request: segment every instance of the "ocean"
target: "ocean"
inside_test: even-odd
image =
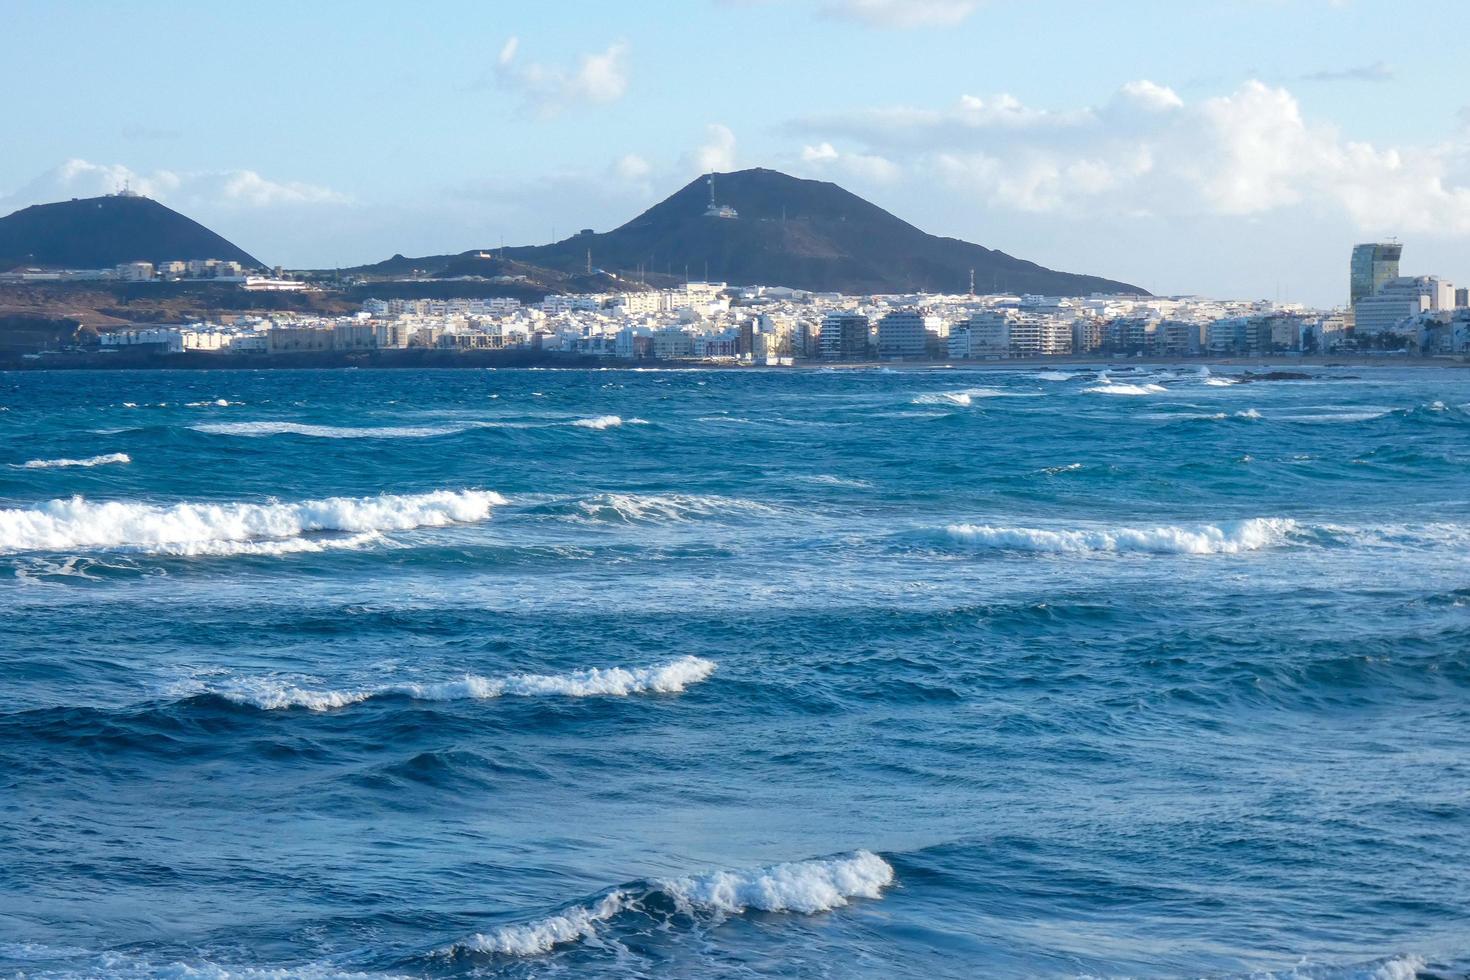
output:
[[[43,372],[0,374],[0,974],[31,977],[1308,978],[1466,977],[1470,956],[1470,371],[1450,368],[1307,368],[1307,378],[1241,381],[1238,368],[1016,368],[1012,370]]]

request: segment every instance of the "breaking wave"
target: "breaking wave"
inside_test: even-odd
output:
[[[1346,966],[1316,966],[1304,964],[1283,971],[1265,972],[1251,974],[1251,980],[1416,980],[1427,967],[1427,962],[1420,956],[1410,954],[1391,957],[1366,963]]]
[[[1145,383],[1139,384],[1113,381],[1107,375],[1103,375],[1098,378],[1098,385],[1082,389],[1086,393],[1091,393],[1126,396],[1141,396],[1165,392],[1167,388],[1156,383]]]
[[[191,402],[186,403],[186,407],[223,407],[238,406],[243,404],[242,402],[232,401],[222,398],[217,399]]]
[[[191,680],[172,686],[167,693],[177,697],[213,695],[238,704],[266,710],[303,709],[325,711],[349,706],[377,697],[400,697],[424,701],[482,700],[506,697],[562,697],[627,696],[640,693],[679,693],[690,685],[706,680],[717,668],[716,662],[691,655],[642,668],[587,668],[560,675],[516,674],[499,677],[468,675],[455,680],[427,683],[408,683],[353,690],[315,690],[301,686],[301,680],[278,676],[241,678],[213,683]]]
[[[334,439],[361,438],[424,438],[454,434],[464,431],[466,427],[461,425],[430,426],[347,427],[279,421],[252,421],[227,423],[201,423],[190,427],[197,431],[211,434],[247,437],[263,437],[285,434]]]
[[[1013,392],[990,388],[977,387],[956,391],[922,393],[913,398],[910,403],[916,405],[949,405],[968,407],[977,399],[1012,397],[1041,397],[1039,392]]]
[[[585,905],[573,906],[545,918],[506,926],[470,937],[439,951],[441,956],[486,955],[525,957],[546,954],[558,946],[597,938],[600,931],[622,918],[667,925],[678,918],[713,924],[748,910],[813,914],[847,906],[855,898],[879,899],[894,880],[894,869],[880,856],[861,850],[845,856],[780,864],[749,871],[719,871],[699,876],[629,884]]]
[[[20,468],[33,469],[84,467],[92,467],[111,464],[127,464],[132,462],[131,457],[125,453],[111,453],[91,457],[75,459],[68,458],[48,459],[34,459],[21,464],[13,464]]]
[[[1041,553],[1096,553],[1100,552],[1168,554],[1233,554],[1282,545],[1297,528],[1296,521],[1282,518],[1257,518],[1214,525],[1172,526],[1141,528],[1049,529],[963,524],[949,525],[945,531],[951,539],[974,548]]]
[[[681,523],[735,516],[776,516],[781,512],[773,507],[752,500],[714,495],[688,494],[650,494],[604,493],[580,499],[560,502],[542,507],[541,511],[567,516],[574,520],[593,523],[634,524],[656,524]]]
[[[625,420],[615,415],[603,415],[594,417],[575,420],[571,424],[576,427],[599,430],[621,426],[625,424],[636,425],[644,425],[648,424],[645,420],[637,418]]]
[[[480,521],[488,517],[493,506],[507,502],[498,494],[489,491],[467,490],[357,498],[337,497],[292,503],[194,502],[160,505],[128,501],[93,502],[79,496],[48,501],[29,508],[0,509],[0,553],[61,551],[90,548],[174,555],[276,554],[364,546],[384,532]],[[351,531],[351,537],[308,537],[308,535]]]

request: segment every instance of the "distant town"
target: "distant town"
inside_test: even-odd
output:
[[[1103,355],[1176,358],[1369,351],[1446,355],[1470,353],[1470,296],[1435,275],[1400,276],[1401,244],[1390,242],[1358,245],[1352,250],[1348,279],[1350,306],[1329,311],[1267,301],[1237,302],[1191,297],[928,294],[852,296],[779,287],[733,287],[724,283],[690,282],[674,289],[550,296],[529,304],[513,298],[367,299],[356,314],[328,316],[276,312],[173,325],[141,325],[98,332],[96,350],[176,355],[195,352],[221,356],[386,351],[422,348],[449,351],[535,351],[631,361],[697,362],[781,367],[799,362],[938,361]],[[208,279],[249,290],[310,290],[310,281],[247,274],[235,262],[198,260],[157,263],[130,262],[108,271],[60,270],[44,275],[74,281],[90,275],[129,281]]]
[[[483,251],[439,258],[440,270],[430,273],[401,257],[353,272],[298,272],[250,267],[251,257],[196,224],[125,189],[112,196],[21,211],[6,221],[97,221],[146,211],[191,232],[187,248],[213,241],[237,257],[126,261],[102,268],[71,268],[57,262],[15,265],[0,274],[0,288],[21,294],[4,352],[41,367],[167,360],[174,364],[415,362],[429,356],[437,364],[484,361],[493,357],[781,366],[803,363],[918,362],[1080,357],[1184,358],[1365,353],[1460,357],[1470,352],[1470,292],[1434,275],[1401,276],[1403,245],[1395,241],[1357,244],[1348,259],[1345,306],[1319,310],[1291,303],[1152,296],[1126,284],[1030,269],[1051,284],[1091,282],[1121,289],[1078,296],[976,290],[972,268],[967,292],[845,292],[700,281],[606,271],[594,265],[592,246],[613,247],[589,229],[567,241],[586,252],[585,269],[568,276]],[[717,203],[711,174],[707,204],[700,203],[698,182],[671,198],[680,227],[718,238],[744,218],[733,206]],[[797,201],[807,184],[770,171],[749,171],[735,177],[777,187]],[[69,315],[65,303],[95,293],[94,322]],[[879,211],[877,234],[922,234]],[[871,206],[830,185],[817,185],[856,214]],[[70,239],[107,232],[119,226],[75,224]],[[785,213],[752,226],[767,233],[785,225]],[[905,262],[900,242],[888,248],[890,266]],[[841,215],[829,224],[845,234],[848,223]],[[653,209],[628,227],[644,226]]]

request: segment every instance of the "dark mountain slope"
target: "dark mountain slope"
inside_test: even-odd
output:
[[[31,206],[0,219],[0,269],[21,265],[73,268],[104,268],[128,261],[158,261],[214,258],[233,261],[255,269],[264,264],[206,227],[146,197],[117,195]]]
[[[561,270],[585,268],[590,250],[592,265],[627,276],[641,267],[650,272],[726,281],[738,285],[765,284],[848,293],[926,291],[953,293],[967,291],[972,268],[977,290],[1079,295],[1097,292],[1146,293],[1137,286],[1096,277],[1055,271],[1001,252],[955,239],[932,236],[834,184],[795,178],[772,170],[756,169],[715,175],[715,200],[738,211],[736,219],[708,215],[709,186],[702,177],[615,230],[601,234],[584,234],[550,245],[506,249],[503,253],[519,261]]]

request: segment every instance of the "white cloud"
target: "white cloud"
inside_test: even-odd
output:
[[[256,209],[290,205],[325,205],[349,203],[349,197],[328,188],[302,182],[269,180],[253,170],[180,171],[160,170],[140,173],[120,164],[101,164],[73,158],[44,173],[10,194],[0,196],[0,208],[7,212],[20,207],[78,197],[92,197],[116,192],[124,187],[180,209]]]
[[[575,70],[537,62],[524,62],[519,59],[519,38],[512,36],[503,46],[496,62],[495,77],[501,88],[519,95],[528,109],[540,116],[551,117],[577,105],[614,103],[626,94],[628,86],[627,60],[628,46],[621,42],[614,42],[601,52],[582,55]]]
[[[1119,93],[1119,98],[1130,102],[1142,108],[1157,111],[1165,111],[1184,107],[1184,102],[1171,88],[1146,80],[1136,80],[1124,84]]]
[[[1347,217],[1362,233],[1427,232],[1470,236],[1470,134],[1463,132],[1440,144],[1382,148],[1346,139],[1334,125],[1306,119],[1296,98],[1286,89],[1252,81],[1227,95],[1188,104],[1169,87],[1135,80],[1099,106],[1060,111],[1028,107],[1007,94],[984,99],[965,96],[949,109],[896,107],[796,122],[792,129],[813,140],[802,153],[809,166],[833,167],[849,155],[836,149],[838,137],[859,145],[854,157],[874,157],[921,180],[937,178],[953,190],[996,210],[1079,215],[1250,216],[1303,209],[1321,217]]]
[[[736,169],[736,137],[729,127],[717,123],[706,126],[706,141],[694,150],[692,156],[687,158],[698,173],[729,171]]]
[[[900,167],[884,157],[872,154],[846,153],[839,151],[829,141],[813,146],[805,146],[801,153],[801,160],[808,172],[824,175],[830,174],[851,177],[865,183],[889,183],[899,178],[902,172]]]
[[[613,167],[615,175],[624,181],[635,182],[646,180],[652,172],[652,165],[644,158],[636,154],[627,154],[616,161]]]
[[[977,0],[829,0],[821,8],[826,15],[856,21],[877,27],[896,28],[908,28],[957,25],[967,19],[978,6]]]

